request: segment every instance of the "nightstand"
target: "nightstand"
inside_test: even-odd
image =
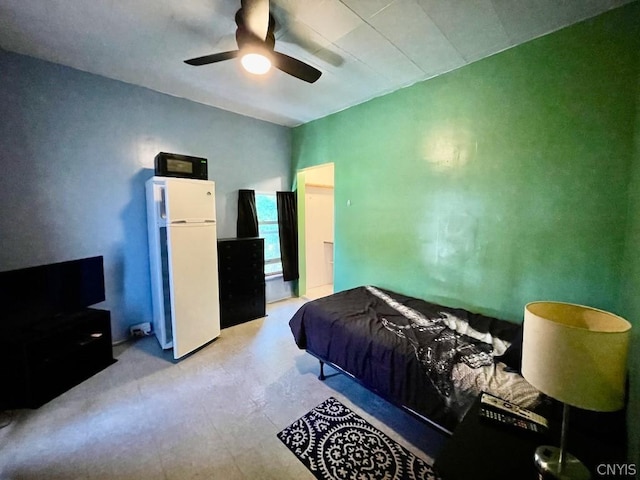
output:
[[[539,478],[533,459],[536,448],[541,445],[560,445],[559,422],[551,420],[549,433],[543,435],[515,429],[483,420],[478,415],[480,404],[478,399],[455,430],[452,436],[445,444],[435,461],[434,467],[444,480],[535,480]],[[611,435],[592,435],[572,426],[569,428],[568,451],[580,458],[591,471],[594,479],[615,477],[599,477],[595,468],[600,464],[625,464],[625,441],[619,437],[612,440]]]

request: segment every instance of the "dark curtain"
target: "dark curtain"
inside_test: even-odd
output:
[[[237,237],[239,238],[258,237],[258,223],[255,196],[255,190],[238,190],[238,205],[237,228]]]
[[[298,258],[298,238],[297,215],[297,206],[295,192],[276,192],[278,219],[280,247],[283,271],[283,279],[287,281],[299,279]]]

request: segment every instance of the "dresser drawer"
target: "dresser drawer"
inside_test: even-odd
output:
[[[265,302],[265,292],[263,287],[260,291],[247,294],[230,294],[220,298],[220,310],[221,328],[224,328],[258,318],[264,317],[266,313]]]
[[[221,285],[219,293],[220,301],[227,300],[237,299],[241,298],[245,299],[249,297],[255,297],[259,298],[264,297],[265,287],[265,283],[264,282],[251,285],[243,285],[223,286]]]
[[[264,282],[264,261],[260,262],[254,262],[250,263],[244,262],[238,262],[238,264],[234,265],[230,263],[225,264],[219,263],[218,270],[220,277],[229,278],[238,278],[261,277]]]
[[[257,261],[263,261],[264,257],[264,243],[263,239],[251,239],[247,240],[239,239],[231,241],[219,241],[218,248],[219,261],[223,263],[229,262],[234,263],[240,260]]]
[[[265,283],[265,277],[263,272],[251,274],[239,274],[238,272],[234,272],[234,274],[226,276],[220,274],[219,285],[220,292],[233,291],[248,291],[257,286],[264,285]]]

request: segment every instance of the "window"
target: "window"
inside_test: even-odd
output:
[[[264,239],[265,273],[266,276],[276,275],[282,273],[282,267],[280,249],[277,210],[276,193],[255,193],[258,222],[259,236]]]

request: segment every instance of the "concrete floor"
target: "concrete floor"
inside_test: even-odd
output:
[[[220,338],[179,362],[172,361],[170,351],[162,352],[154,336],[145,338],[113,348],[118,362],[38,409],[6,412],[0,417],[0,427],[10,417],[10,423],[0,430],[0,480],[34,479],[134,479],[138,480],[239,479],[314,479],[298,459],[275,437],[278,432],[327,398],[333,396],[420,457],[430,462],[444,441],[442,436],[358,385],[343,375],[332,375],[324,383],[317,379],[318,361],[296,348],[287,321],[303,303],[303,299],[291,299],[269,305],[266,317],[223,330]]]

